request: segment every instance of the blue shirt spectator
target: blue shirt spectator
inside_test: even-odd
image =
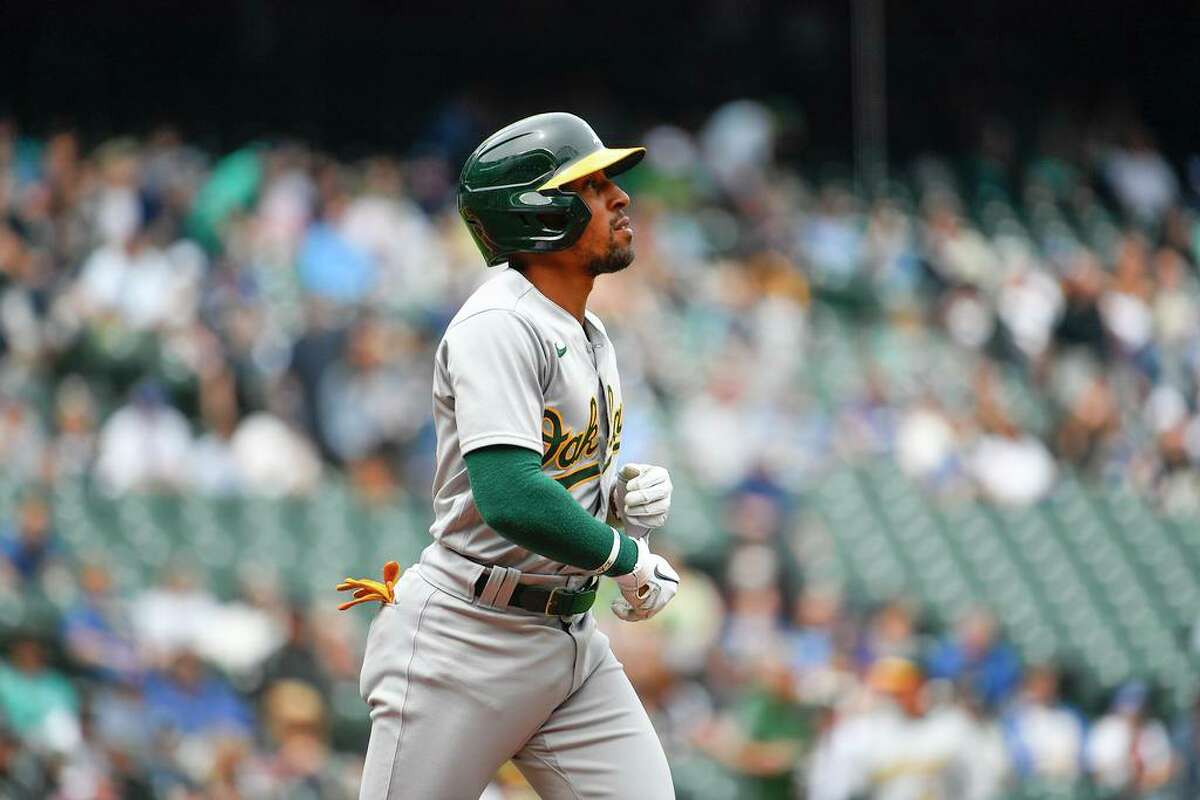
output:
[[[78,601],[63,612],[62,633],[68,652],[76,662],[92,670],[103,680],[127,681],[136,678],[140,671],[137,655],[128,622],[124,617],[123,608],[111,592],[111,579],[107,571],[98,565],[88,564],[82,568],[79,579],[82,593]]]
[[[15,525],[8,526],[0,540],[0,556],[22,582],[29,582],[38,580],[46,568],[63,556],[62,548],[53,535],[51,527],[49,509],[44,499],[35,494],[24,499],[19,508]]]
[[[216,733],[231,733],[249,736],[253,730],[253,715],[250,709],[225,681],[214,675],[208,674],[197,656],[190,652],[185,651],[178,654],[165,673],[154,674],[147,678],[144,688],[145,703],[151,720],[162,726],[173,729],[184,735],[204,735]]]
[[[957,682],[966,681],[988,707],[995,708],[1008,698],[1018,685],[1021,678],[1021,666],[1018,656],[1011,647],[998,639],[995,622],[991,615],[982,611],[976,611],[967,615],[959,622],[956,632],[936,646],[928,659],[928,674],[932,678]]]
[[[353,303],[363,299],[374,284],[375,270],[374,265],[368,255],[351,245],[336,229],[325,223],[314,223],[310,228],[303,242],[299,256],[299,276],[305,290],[337,302]]]

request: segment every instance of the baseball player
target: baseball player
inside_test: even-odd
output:
[[[399,566],[389,562],[382,582],[349,579],[338,588],[356,592],[347,606],[378,599],[382,604],[368,635],[360,686],[373,720],[360,797],[459,800],[478,798],[499,766],[511,759],[543,799],[610,798],[657,800],[675,796],[663,749],[626,675],[590,614],[600,574],[615,578],[621,591],[613,611],[626,622],[652,618],[676,595],[677,571],[647,547],[647,534],[667,521],[672,486],[665,468],[646,465],[618,466],[623,410],[615,353],[601,321],[585,307],[596,277],[628,267],[633,257],[628,195],[610,179],[642,159],[644,148],[607,149],[583,119],[561,112],[522,119],[487,138],[466,161],[458,185],[458,208],[489,266],[508,265],[473,294],[450,323],[437,350],[433,394],[437,447],[432,538],[417,564],[397,580]]]

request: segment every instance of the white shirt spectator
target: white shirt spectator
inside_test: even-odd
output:
[[[102,240],[108,243],[118,243],[127,241],[134,236],[142,222],[142,210],[137,191],[130,186],[108,186],[98,194],[95,212],[95,224],[96,230]]]
[[[992,501],[1008,505],[1023,506],[1035,503],[1047,494],[1052,487],[1056,473],[1055,461],[1043,443],[1035,437],[1023,434],[1010,438],[1005,436],[991,435],[983,437],[975,449],[971,462],[971,471],[983,494]]]
[[[808,800],[849,800],[861,797],[880,800],[982,800],[993,795],[971,789],[976,783],[985,792],[994,791],[997,780],[982,773],[973,780],[971,766],[992,772],[997,760],[996,746],[1000,744],[997,736],[977,738],[967,715],[955,710],[943,710],[919,717],[908,716],[888,702],[882,707],[843,719],[816,745],[808,780]],[[986,740],[985,753],[973,749]]]
[[[171,256],[149,245],[133,246],[109,244],[93,252],[84,265],[76,287],[81,316],[88,318],[109,314],[117,316],[127,326],[135,330],[144,330],[189,322],[195,317],[196,289],[204,258],[197,259],[195,245],[180,244],[170,249]]]
[[[284,643],[284,631],[269,614],[258,608],[241,602],[217,605],[195,632],[194,649],[198,655],[229,673],[244,676],[258,667]]]
[[[1099,308],[1105,325],[1128,353],[1136,352],[1149,343],[1154,331],[1154,321],[1150,307],[1140,298],[1131,294],[1116,291],[1106,293],[1100,298]]]
[[[746,477],[754,466],[762,451],[762,441],[756,434],[758,414],[752,413],[734,398],[714,396],[714,392],[704,392],[691,399],[684,408],[677,429],[683,443],[688,460],[702,482],[711,487],[729,489]]]
[[[178,487],[185,483],[190,469],[189,460],[192,450],[192,439],[189,424],[180,412],[162,402],[135,402],[122,407],[110,417],[101,430],[96,472],[102,484],[117,494],[163,486]]]
[[[247,492],[271,496],[304,493],[315,487],[321,473],[321,464],[315,449],[307,439],[294,431],[282,420],[266,412],[258,412],[245,418],[235,432],[231,443],[234,460],[245,479],[245,488]]]
[[[952,463],[957,449],[957,435],[950,423],[939,410],[927,406],[919,406],[904,414],[898,426],[896,444],[896,460],[902,471],[911,478],[922,479],[933,478]]]
[[[244,483],[244,477],[232,449],[231,440],[209,432],[196,441],[191,460],[191,484],[199,492],[210,495],[227,495],[239,492]]]
[[[139,648],[150,663],[163,665],[181,650],[193,651],[206,630],[210,629],[219,615],[220,606],[215,597],[206,590],[196,586],[187,577],[175,576],[160,586],[153,587],[135,597],[132,606],[132,620],[135,637]]]
[[[1119,790],[1134,787],[1139,776],[1152,775],[1164,775],[1169,771],[1172,761],[1171,741],[1165,727],[1156,720],[1145,721],[1140,727],[1135,727],[1132,717],[1114,713],[1104,717],[1093,728],[1087,744],[1088,764],[1094,780],[1104,789]]]
[[[448,273],[447,258],[441,247],[434,227],[414,203],[376,195],[366,195],[352,201],[341,220],[339,227],[347,242],[370,254],[380,269],[374,292],[383,300],[392,302],[401,301],[406,305],[429,305],[443,295]]]
[[[1062,292],[1057,282],[1049,274],[1039,269],[1031,268],[1010,277],[1001,289],[998,305],[998,314],[1017,347],[1031,359],[1041,355],[1049,342],[1055,324],[1063,309],[1064,303]]]
[[[1064,707],[1023,701],[1014,707],[1008,719],[1008,730],[1012,757],[1020,766],[1023,775],[1053,783],[1072,783],[1080,777],[1084,737],[1082,721]]]
[[[862,222],[858,216],[850,212],[849,200],[835,200],[831,201],[834,207],[808,217],[799,234],[799,248],[810,264],[813,275],[819,284],[842,287],[848,284],[858,271],[862,262]]]

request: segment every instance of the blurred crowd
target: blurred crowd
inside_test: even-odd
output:
[[[1200,226],[1195,165],[1171,165],[1134,117],[1051,121],[1029,141],[1002,121],[987,122],[967,159],[921,158],[885,185],[858,188],[835,171],[806,170],[778,156],[797,131],[757,101],[725,104],[694,131],[664,124],[644,132],[647,160],[621,180],[633,195],[637,259],[632,269],[597,282],[592,304],[616,339],[627,401],[623,445],[629,460],[666,464],[714,503],[721,536],[702,553],[682,545],[687,587],[662,625],[610,626],[619,652],[666,741],[683,797],[988,798],[1019,790],[1135,797],[1200,797],[1200,715],[1155,708],[1153,687],[1130,682],[1100,707],[1071,707],[1054,664],[1022,664],[984,609],[970,611],[953,631],[928,630],[910,601],[869,608],[806,576],[804,560],[778,546],[793,500],[832,463],[888,457],[933,496],[1025,507],[1047,496],[1061,473],[1132,486],[1167,515],[1200,513]],[[362,731],[339,732],[336,703],[355,705],[357,634],[323,610],[332,601],[288,597],[272,575],[246,571],[236,597],[217,597],[196,564],[173,565],[140,592],[115,592],[101,553],[70,551],[52,529],[52,488],[74,481],[105,497],[176,493],[216,497],[305,497],[336,475],[367,505],[401,496],[427,506],[433,447],[430,406],[432,352],[448,319],[487,274],[453,204],[461,153],[495,127],[451,109],[429,144],[412,156],[340,160],[295,141],[255,142],[217,159],[165,127],[143,137],[89,143],[70,129],[34,136],[0,119],[0,461],[5,485],[22,487],[0,534],[0,595],[16,598],[32,588],[74,598],[47,623],[10,620],[0,684],[0,795],[18,797],[354,797]]]
[[[1195,798],[1199,708],[1177,715],[1165,714],[1151,687],[1135,680],[1121,686],[1092,713],[1080,706],[1069,672],[1052,663],[1023,665],[986,609],[967,609],[951,629],[940,633],[923,626],[918,608],[902,599],[871,608],[850,608],[835,588],[809,585],[789,603],[752,560],[764,557],[747,549],[730,568],[741,574],[724,590],[701,572],[684,575],[684,604],[661,621],[644,626],[608,625],[615,649],[652,715],[675,772],[680,798],[808,798],[812,800],[854,800],[858,798]]]
[[[350,703],[356,717],[362,704],[351,687],[356,686],[361,647],[358,633],[336,618],[332,603],[312,605],[282,592],[276,575],[257,567],[244,571],[234,596],[219,598],[192,563],[173,563],[156,579],[131,592],[120,592],[103,560],[66,551],[52,535],[45,498],[31,493],[20,502],[16,531],[8,531],[0,567],[1,603],[10,609],[22,598],[66,596],[68,602],[35,606],[17,620],[5,613],[4,658],[0,663],[0,797],[11,799],[108,800],[146,798],[356,798],[361,767],[361,731],[340,731],[336,705]]]

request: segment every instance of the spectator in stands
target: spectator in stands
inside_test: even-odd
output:
[[[279,578],[273,566],[248,560],[239,569],[239,591],[236,597],[210,607],[207,620],[199,626],[191,648],[204,661],[244,685],[260,674],[263,664],[284,640],[283,600],[280,596]]]
[[[14,800],[41,800],[48,796],[49,789],[44,766],[31,751],[22,747],[22,742],[9,726],[0,724],[0,796]]]
[[[856,213],[854,197],[843,187],[829,185],[821,193],[817,209],[800,228],[798,248],[800,254],[809,267],[813,280],[820,290],[846,293],[855,288],[854,282],[860,278],[863,265],[862,218]]]
[[[971,750],[972,740],[966,733],[961,716],[929,710],[919,667],[907,660],[888,657],[875,662],[867,675],[868,694],[861,709],[848,705],[838,710],[833,726],[818,741],[807,780],[808,800],[851,800],[862,797],[878,800],[885,798],[956,800],[967,797],[968,763],[981,755]]]
[[[136,680],[106,683],[94,688],[88,699],[89,725],[91,729],[87,734],[102,740],[110,750],[138,763],[143,763],[153,758],[153,748],[157,743],[156,736],[158,731],[148,724],[145,699],[140,675]]]
[[[780,616],[782,597],[777,584],[778,560],[773,550],[764,544],[740,546],[730,557],[726,582],[729,591],[728,612],[720,642],[721,652],[736,669],[753,663],[764,649],[780,645],[783,632]]]
[[[47,446],[45,430],[34,408],[26,401],[0,384],[0,463],[4,464],[6,472],[14,478],[23,481],[35,481],[41,478],[44,465],[43,461]]]
[[[325,704],[317,691],[306,683],[284,680],[274,684],[268,689],[263,702],[264,721],[273,746],[271,752],[257,769],[246,776],[246,791],[253,796],[329,798],[333,800],[350,800],[358,796],[358,781],[355,767],[350,759],[332,753],[329,746]]]
[[[1148,227],[1158,224],[1175,200],[1178,193],[1178,181],[1171,167],[1156,149],[1149,131],[1135,123],[1127,135],[1123,146],[1115,148],[1107,155],[1103,168],[1104,174],[1125,210],[1140,223]]]
[[[1181,714],[1174,731],[1174,745],[1180,761],[1179,768],[1179,782],[1177,800],[1200,797],[1200,695],[1193,700],[1191,707]]]
[[[1188,261],[1179,251],[1171,247],[1161,247],[1154,256],[1154,264],[1156,285],[1154,293],[1152,311],[1155,329],[1154,339],[1168,361],[1190,342],[1195,341],[1200,329],[1200,290],[1195,277],[1190,273]]]
[[[899,419],[897,425],[894,458],[907,477],[921,481],[932,488],[950,488],[962,473],[959,434],[939,402],[933,397],[926,397],[906,411]]]
[[[79,573],[80,598],[63,613],[62,634],[68,655],[80,666],[106,681],[126,681],[134,679],[140,671],[133,640],[131,622],[127,617],[125,608],[112,591],[112,582],[108,570],[99,564],[92,562],[83,565]]]
[[[386,444],[405,442],[415,434],[423,419],[423,409],[427,402],[429,378],[424,367],[416,364],[418,340],[408,332],[377,319],[365,319],[352,328],[346,348],[341,357],[326,368],[320,378],[318,397],[323,439],[343,463],[352,464],[368,457]]]
[[[322,696],[328,696],[330,677],[313,648],[309,619],[301,607],[294,605],[288,609],[286,641],[265,662],[262,669],[264,686],[284,679],[304,683],[318,690]]]
[[[1117,249],[1114,273],[1099,301],[1101,317],[1117,355],[1128,359],[1141,371],[1153,380],[1157,365],[1153,348],[1153,317],[1150,303],[1154,287],[1148,272],[1147,244],[1141,236],[1130,235],[1125,237]]]
[[[1086,250],[1080,250],[1073,255],[1068,265],[1062,283],[1065,302],[1063,313],[1055,330],[1055,338],[1058,343],[1068,347],[1077,346],[1087,348],[1097,357],[1103,358],[1107,351],[1104,325],[1099,308],[1099,299],[1104,289],[1107,279],[1094,254]]]
[[[154,725],[184,736],[217,737],[222,735],[247,736],[253,735],[253,713],[225,681],[207,668],[194,652],[183,648],[175,654],[164,671],[151,673],[145,681],[144,692],[147,715]]]
[[[1059,457],[1083,468],[1095,468],[1103,466],[1106,446],[1120,428],[1119,408],[1108,376],[1098,373],[1084,386],[1078,390],[1057,431],[1056,444]]]
[[[298,255],[298,275],[304,289],[314,295],[338,304],[352,304],[366,299],[376,280],[376,266],[370,252],[348,239],[338,226],[350,200],[346,184],[348,178],[340,164],[327,164],[318,187],[321,194],[322,218],[309,225]]]
[[[98,411],[93,393],[85,379],[74,374],[65,378],[58,386],[55,401],[55,423],[56,435],[51,446],[52,469],[56,480],[84,478],[89,472],[96,454],[97,440],[96,428]]]
[[[916,660],[920,646],[916,638],[914,612],[910,602],[904,599],[894,599],[875,611],[860,635],[855,654],[856,665],[863,670],[868,670],[876,662],[885,658]]]
[[[118,740],[108,738],[106,729],[97,727],[95,717],[85,708],[82,718],[82,741],[70,751],[56,767],[55,778],[59,792],[56,796],[64,799],[113,797],[131,800],[150,800],[154,796],[142,766]],[[144,724],[144,720],[139,719],[139,724]]]
[[[198,284],[203,266],[189,256],[189,249],[164,251],[153,242],[149,231],[161,207],[149,198],[125,187],[107,190],[100,205],[101,225],[109,226],[110,241],[94,252],[83,265],[75,290],[75,305],[81,320],[101,327],[114,324],[135,332],[183,325],[194,318]]]
[[[915,305],[920,279],[920,266],[915,232],[913,222],[893,200],[883,198],[873,207],[865,232],[865,261],[876,291],[886,308],[903,308]]]
[[[1051,342],[1054,328],[1062,311],[1064,302],[1062,291],[1057,280],[1041,265],[1025,243],[1021,240],[1005,241],[1001,253],[1006,266],[1006,274],[996,302],[998,316],[1013,344],[1022,357],[1032,363],[1038,363],[1045,354]]]
[[[67,752],[80,740],[78,692],[65,675],[49,665],[46,646],[38,635],[31,632],[20,632],[10,640],[6,660],[0,663],[0,713],[6,725],[22,739],[57,752]]]
[[[680,431],[686,456],[702,481],[717,490],[730,489],[746,478],[755,468],[762,451],[762,439],[755,427],[759,417],[750,407],[745,388],[747,383],[737,374],[735,365],[729,364],[730,370],[716,369],[708,385],[686,400],[682,409]]]
[[[946,728],[960,727],[960,752],[954,769],[959,795],[965,800],[994,800],[1001,795],[1013,776],[1002,727],[990,709],[986,707],[969,685],[961,685],[952,689],[953,697],[945,700],[930,713]]]
[[[790,664],[799,676],[812,672],[834,668],[837,652],[838,627],[842,616],[842,600],[839,592],[831,587],[808,587],[796,601],[795,616],[795,627],[789,637]]]
[[[165,570],[158,583],[135,595],[132,600],[132,618],[135,637],[141,660],[147,666],[161,667],[169,663],[177,651],[194,649],[219,617],[219,606],[216,598],[208,587],[201,584],[201,574],[182,564],[173,564]]]
[[[1111,711],[1096,723],[1088,739],[1086,753],[1089,772],[1097,785],[1107,791],[1130,794],[1136,797],[1153,797],[1164,788],[1171,776],[1173,767],[1173,755],[1170,738],[1164,724],[1150,715],[1147,705],[1149,699],[1146,685],[1139,682],[1130,682],[1121,687],[1114,696]]]
[[[967,683],[989,708],[998,708],[1019,685],[1021,672],[1020,662],[1013,648],[1000,639],[996,622],[992,614],[982,609],[976,609],[966,614],[958,621],[953,635],[944,639],[934,648],[927,661],[929,677]]]
[[[401,165],[388,158],[374,158],[365,166],[363,191],[350,202],[340,222],[340,229],[347,242],[369,255],[378,267],[378,277],[374,292],[385,304],[404,307],[420,307],[435,304],[443,293],[449,276],[446,255],[438,239],[434,224],[403,191]]]
[[[1014,772],[1022,781],[1062,790],[1075,786],[1082,776],[1085,728],[1083,719],[1078,713],[1061,703],[1058,696],[1059,675],[1054,666],[1042,664],[1031,667],[1026,674],[1021,691],[1003,717],[1006,738]]]
[[[272,496],[307,493],[313,489],[321,473],[321,467],[314,449],[309,441],[278,417],[264,412],[259,412],[246,417],[240,423],[231,443],[235,462],[239,470],[245,477],[245,487],[248,493]]]
[[[158,489],[177,489],[187,484],[192,446],[191,430],[186,418],[177,410],[169,405],[161,384],[147,380],[137,385],[131,394],[129,403],[115,412],[108,420],[101,431],[96,468],[97,476],[106,488],[115,494]]]
[[[696,733],[695,741],[700,750],[723,765],[737,777],[738,797],[748,800],[785,800],[793,796],[792,777],[796,763],[812,735],[813,727],[810,713],[798,704],[795,697],[794,678],[782,653],[764,649],[756,658],[753,679],[728,711]]]
[[[991,369],[985,368],[979,371],[976,381],[977,417],[982,433],[970,456],[970,470],[984,498],[1003,505],[1023,506],[1032,504],[1044,497],[1052,488],[1057,470],[1055,461],[1043,442],[1014,423],[1000,403],[995,376]]]
[[[66,551],[54,533],[47,499],[39,493],[31,491],[21,501],[17,509],[15,521],[4,526],[0,531],[0,581],[5,577],[17,585],[41,586],[47,575],[64,567]]]
[[[232,439],[238,423],[238,413],[235,382],[231,373],[224,369],[202,380],[200,394],[201,415],[206,430],[196,439],[192,454],[190,482],[196,491],[209,495],[228,495],[240,492],[245,486],[246,481],[233,454]]]

